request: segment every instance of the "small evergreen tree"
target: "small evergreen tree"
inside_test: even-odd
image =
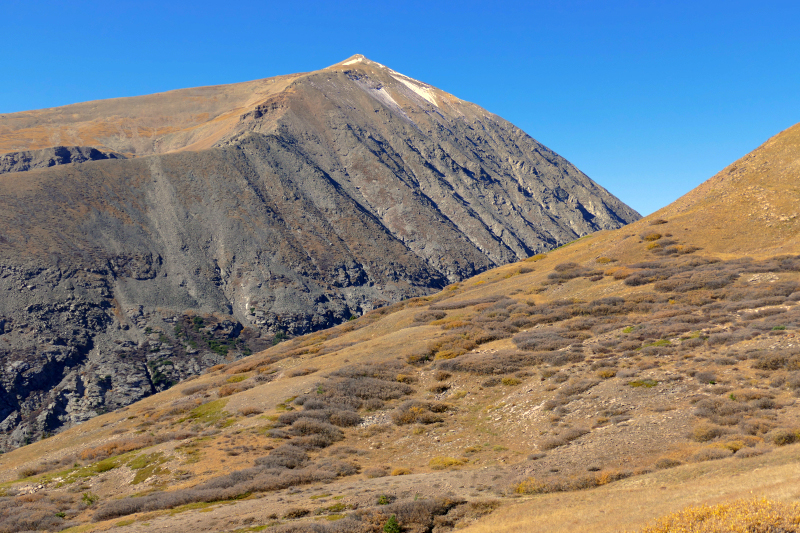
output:
[[[391,515],[383,527],[383,533],[400,533],[401,529],[395,515]]]

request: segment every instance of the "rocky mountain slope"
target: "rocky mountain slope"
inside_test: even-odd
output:
[[[71,429],[0,456],[0,471],[7,500],[0,502],[0,526],[9,531],[77,526],[82,531],[239,531],[379,533],[386,530],[496,532],[639,531],[654,519],[693,504],[725,504],[739,510],[736,519],[770,515],[774,531],[797,513],[797,462],[800,451],[800,248],[798,219],[790,217],[800,198],[797,188],[798,126],[780,134],[669,207],[620,229],[595,233],[561,247],[447,286],[443,291],[370,311],[357,320],[289,340],[245,359],[215,366],[197,378]],[[748,199],[751,190],[783,189],[784,197],[753,206]],[[770,217],[755,217],[744,227],[734,218],[744,209],[773,209],[780,225]]]
[[[0,176],[0,381],[0,446],[13,447],[164,389],[206,367],[240,357],[292,335],[323,329],[389,303],[428,294],[487,269],[521,259],[596,230],[616,228],[639,216],[566,161],[511,124],[481,108],[357,55],[347,61],[319,71],[225,86],[191,89],[0,116],[0,150],[7,150]]]

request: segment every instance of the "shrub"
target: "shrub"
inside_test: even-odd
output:
[[[401,528],[397,520],[396,515],[392,514],[386,522],[383,527],[383,533],[401,533]]]
[[[712,372],[700,372],[695,375],[695,377],[700,383],[707,384],[715,384],[717,379],[715,374]]]
[[[219,388],[217,393],[219,397],[226,397],[249,389],[254,387],[256,385],[254,383],[245,381],[240,383],[228,383]]]
[[[366,377],[388,381],[393,381],[398,374],[403,372],[408,366],[398,361],[387,361],[387,362],[368,364],[357,364],[345,366],[331,373],[330,377],[353,378],[359,378]]]
[[[542,450],[548,450],[565,445],[570,442],[577,439],[590,432],[585,428],[571,428],[561,433],[542,442],[539,446]]]
[[[537,478],[529,477],[514,485],[513,489],[516,494],[537,494],[547,492],[547,484]]]
[[[150,446],[156,443],[156,439],[153,436],[143,436],[112,441],[96,447],[84,449],[79,453],[79,457],[84,460],[104,459],[111,456],[120,454]]]
[[[610,471],[599,471],[579,476],[575,476],[570,478],[545,478],[541,479],[532,477],[526,478],[512,487],[513,491],[519,494],[536,494],[566,491],[579,490],[600,486],[629,476],[630,474],[626,472]]]
[[[800,369],[800,353],[790,350],[782,350],[778,349],[766,353],[762,352],[757,352],[753,355],[758,358],[752,365],[755,369],[775,371],[785,368],[793,371]]]
[[[397,425],[404,425],[416,423],[425,424],[429,424],[442,421],[442,418],[434,413],[434,411],[442,412],[441,404],[428,403],[415,400],[411,400],[403,403],[392,413],[392,420]]]
[[[216,385],[213,383],[206,383],[204,384],[200,384],[190,385],[182,389],[181,392],[184,395],[192,395],[196,393],[203,392]]]
[[[41,466],[34,466],[32,467],[25,467],[21,469],[18,474],[19,479],[23,479],[34,476],[44,471]]]
[[[432,458],[429,462],[429,466],[434,470],[441,470],[453,467],[461,466],[468,463],[468,459],[464,458],[457,458],[441,456]]]
[[[623,267],[621,268],[616,268],[610,270],[606,273],[610,275],[616,280],[624,280],[631,276],[635,272],[628,268]]]
[[[291,370],[286,374],[288,378],[303,376],[311,374],[316,372],[319,370],[316,368],[307,368],[297,369],[297,368]]]
[[[562,386],[559,390],[559,394],[568,397],[583,393],[588,390],[597,385],[599,381],[592,379],[578,379],[576,380],[570,381]]]
[[[388,476],[389,472],[387,467],[372,467],[374,468],[369,468],[364,471],[364,476],[369,479],[383,477]]]
[[[470,353],[454,359],[439,362],[437,365],[440,370],[447,371],[459,371],[482,375],[503,374],[515,372],[525,367],[539,363],[540,359],[532,354],[513,350],[499,350],[494,353]]]
[[[649,389],[658,385],[658,381],[651,379],[637,379],[627,383],[632,387],[644,387]]]
[[[363,400],[375,398],[382,400],[398,399],[413,392],[413,388],[406,384],[369,377],[362,377],[358,378],[349,378],[327,381],[323,386],[323,393],[330,397],[354,397]]]
[[[291,432],[295,435],[303,436],[314,435],[322,435],[334,441],[342,440],[344,436],[342,431],[334,425],[311,418],[300,418],[291,425]]]
[[[310,512],[308,509],[300,508],[290,508],[283,516],[284,519],[295,519],[304,517],[310,514]]]
[[[386,509],[387,513],[395,514],[399,523],[403,524],[408,530],[415,531],[433,531],[433,517],[443,515],[453,508],[465,502],[451,497],[435,497],[437,498],[424,499],[413,501],[403,501],[390,504]],[[412,527],[415,523],[418,527]]]
[[[552,351],[567,347],[574,342],[572,338],[564,335],[567,331],[566,329],[556,328],[542,328],[520,333],[513,337],[512,341],[520,349],[534,351]]]
[[[536,254],[525,259],[524,260],[524,261],[529,262],[537,262],[546,258],[547,256],[546,254],[540,253],[541,254]]]
[[[406,468],[399,468],[399,467],[392,470],[390,475],[393,476],[407,475],[412,474],[410,470]]]
[[[416,314],[412,320],[416,323],[427,323],[445,318],[447,316],[446,312],[442,311],[433,310],[429,310]]]
[[[800,431],[783,428],[778,428],[766,434],[765,439],[779,446],[791,444],[800,441]]]
[[[690,437],[697,442],[708,442],[728,433],[724,428],[705,423],[697,426],[692,430]]]
[[[382,409],[385,405],[383,401],[379,399],[375,398],[367,399],[363,404],[363,408],[368,411],[376,411]]]
[[[756,447],[752,448],[746,448],[736,453],[735,457],[743,459],[746,458],[758,456],[770,452],[770,449],[765,447]]]
[[[681,465],[682,463],[681,461],[671,458],[662,458],[655,462],[655,467],[659,469],[663,469],[672,468]]]
[[[701,400],[695,404],[696,406],[695,415],[703,418],[707,418],[716,424],[729,426],[739,424],[742,420],[743,414],[752,410],[752,405],[740,401],[733,400],[729,398],[710,398]],[[747,398],[746,392],[742,391],[738,397],[739,400],[743,400]],[[734,393],[734,398],[738,398]]]
[[[721,447],[707,447],[692,455],[688,460],[695,462],[699,462],[722,459],[729,457],[733,454],[733,451],[729,449]]]
[[[788,374],[785,382],[786,386],[792,389],[800,389],[800,372],[795,371]]]
[[[5,532],[30,531],[60,531],[74,525],[64,520],[65,515],[64,511],[74,502],[72,497],[59,497],[37,493],[15,497],[17,498],[7,497],[0,498],[0,531]]]
[[[362,419],[357,413],[351,411],[341,410],[337,410],[332,412],[329,418],[330,423],[339,427],[351,427],[360,424]],[[378,408],[382,407],[382,401],[377,399],[381,404]],[[375,402],[377,400],[367,400],[369,402]]]
[[[742,433],[752,435],[764,434],[773,429],[774,425],[767,421],[760,419],[749,419],[740,423],[739,428]]]
[[[501,300],[510,300],[509,304],[515,301],[505,296],[487,296],[489,297],[478,298],[453,302],[446,302],[434,304],[428,308],[433,311],[444,310],[452,310],[475,306],[482,304],[495,303]]]
[[[293,469],[305,465],[309,459],[308,454],[302,449],[289,443],[290,444],[283,444],[271,451],[268,456],[256,459],[255,464],[267,468],[280,468]]]

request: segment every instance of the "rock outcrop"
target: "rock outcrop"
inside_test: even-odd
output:
[[[34,169],[52,167],[52,166],[108,159],[125,159],[123,155],[113,152],[104,152],[92,147],[70,146],[58,146],[42,149],[7,153],[0,155],[0,174],[11,172],[22,172]]]

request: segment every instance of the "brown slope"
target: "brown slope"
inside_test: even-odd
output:
[[[300,75],[289,75],[235,84],[184,89],[150,95],[94,101],[53,108],[0,115],[0,153],[27,151],[62,145],[92,146],[96,148],[136,156],[190,149],[202,149],[210,147],[236,123],[241,115],[249,111],[266,98],[282,91]]]
[[[796,253],[800,234],[800,124],[796,124],[771,138],[758,148],[727,167],[710,179],[675,202],[653,214],[651,218],[664,218],[674,222],[676,226],[687,226],[693,230],[692,239],[699,245],[718,252],[744,254]]]

